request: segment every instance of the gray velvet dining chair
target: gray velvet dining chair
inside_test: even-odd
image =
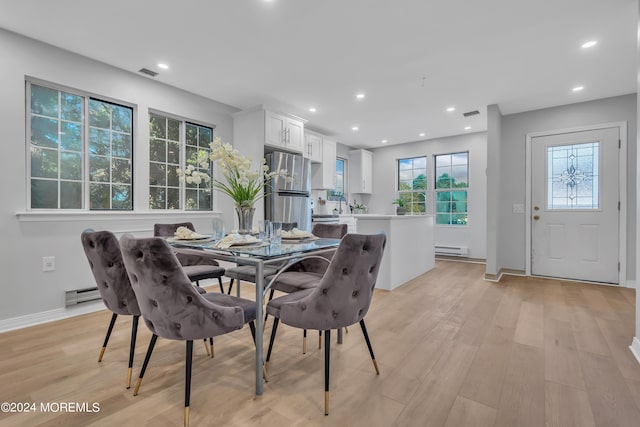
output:
[[[132,288],[123,262],[119,244],[114,234],[108,231],[95,231],[90,228],[81,233],[81,242],[103,303],[112,313],[111,318],[98,359],[98,363],[102,360],[118,315],[133,316],[132,324],[126,388],[130,388],[139,316],[141,315],[135,294]]]
[[[276,275],[268,277],[267,280],[272,281],[270,292],[268,300],[272,300],[275,290],[286,293],[291,293],[315,287],[320,281],[328,266],[328,262],[333,256],[336,251],[327,251],[317,257],[303,259],[290,265],[283,271]],[[311,230],[313,235],[320,238],[341,239],[347,234],[348,228],[347,224],[338,224],[316,223]],[[303,354],[306,354],[306,347],[307,331],[303,330]],[[321,348],[322,338],[322,331],[319,331],[318,338],[318,348]],[[265,325],[269,314],[265,313]]]
[[[189,425],[193,340],[217,336],[243,328],[244,324],[249,323],[255,345],[255,327],[256,305],[254,301],[243,299],[220,293],[209,293],[201,296],[191,284],[176,256],[166,241],[160,238],[135,238],[130,235],[124,235],[120,241],[124,262],[134,291],[139,303],[141,314],[145,324],[153,334],[134,391],[134,396],[138,393],[158,336],[171,340],[186,341],[184,426]]]
[[[267,371],[279,322],[296,328],[323,331],[325,338],[325,415],[329,414],[330,345],[331,330],[346,327],[359,322],[376,372],[379,376],[379,371],[364,320],[370,306],[386,242],[386,236],[382,234],[371,235],[347,234],[342,240],[328,267],[317,286],[273,299],[267,305],[266,311],[274,318],[265,365]]]
[[[225,276],[231,278],[227,294],[231,294],[234,283],[234,281],[237,282],[237,296],[240,297],[240,289],[241,281],[244,281],[252,283],[256,283],[256,277],[255,266],[247,265],[242,266],[238,266],[226,269]],[[263,268],[263,277],[267,277],[276,274],[282,265],[275,266],[271,265],[265,265]],[[289,231],[297,227],[297,222],[289,222],[285,223],[281,223],[283,231]]]
[[[205,255],[176,251],[177,257],[191,282],[195,282],[199,287],[199,281],[209,279],[217,279],[220,290],[223,294],[224,290],[221,277],[225,275],[225,269],[221,267],[217,261]],[[173,237],[177,229],[181,226],[195,232],[195,228],[191,222],[185,222],[181,223],[154,224],[154,236],[159,237]]]

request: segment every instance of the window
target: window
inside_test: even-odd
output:
[[[186,165],[193,165],[199,171],[212,175],[211,164],[209,170],[205,170],[198,166],[197,160],[198,152],[207,152],[208,155],[211,151],[210,145],[213,140],[213,129],[208,127],[185,122],[186,136],[186,148],[185,153]],[[212,210],[212,198],[211,183],[191,184],[185,182],[185,210]]]
[[[412,214],[424,214],[426,210],[426,191],[427,187],[426,170],[426,157],[417,157],[413,158],[398,159],[398,198],[404,202],[407,213]]]
[[[332,201],[339,201],[344,196],[346,201],[345,174],[346,160],[341,158],[336,158],[336,188],[332,190],[327,190],[327,200]]]
[[[435,182],[436,204],[436,224],[447,225],[466,225],[468,220],[467,202],[468,190],[468,152],[435,155]]]
[[[86,209],[88,199],[88,208],[94,210],[129,210],[133,209],[132,194],[132,161],[133,108],[79,94],[27,82],[28,111],[28,124],[30,187],[30,209]]]
[[[150,157],[149,180],[150,187],[149,194],[149,209],[180,209],[180,184],[176,170],[180,167],[181,131],[182,122],[171,118],[150,114]]]
[[[149,200],[150,209],[181,209],[181,185],[177,172],[178,167],[184,169],[186,165],[192,165],[202,171],[196,160],[199,152],[211,153],[209,144],[212,142],[213,128],[194,124],[177,119],[150,113],[150,158],[149,181],[150,185]],[[190,184],[185,182],[185,210],[211,210],[212,206],[211,197],[211,183]],[[181,161],[181,155],[184,146],[185,161]],[[202,170],[211,176],[212,171],[210,166],[208,170]]]
[[[547,173],[547,209],[590,209],[594,210],[599,208],[599,142],[594,142],[586,143],[547,147],[548,160]]]

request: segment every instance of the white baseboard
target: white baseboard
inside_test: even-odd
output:
[[[638,337],[634,337],[631,346],[629,347],[632,353],[640,364],[640,340]]]
[[[99,301],[89,302],[66,308],[62,308],[36,313],[26,315],[8,319],[0,320],[0,333],[36,325],[94,312],[107,309],[100,299]]]
[[[627,280],[626,283],[626,287],[629,288],[636,288],[636,281],[634,280]]]

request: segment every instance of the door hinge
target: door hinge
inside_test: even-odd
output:
[[[620,268],[621,268],[620,262],[618,262],[618,267],[617,265],[618,271],[619,272],[620,272]]]
[[[619,139],[619,150],[621,147],[621,139]]]
[[[618,205],[618,209],[620,212],[621,207],[621,203],[619,200]]]

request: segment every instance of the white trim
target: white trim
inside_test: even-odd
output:
[[[531,163],[532,139],[536,137],[541,137],[561,134],[595,130],[609,128],[618,128],[621,145],[619,152],[619,199],[621,203],[621,208],[619,212],[619,246],[618,251],[619,255],[620,269],[618,276],[618,284],[623,286],[627,285],[626,273],[627,255],[626,246],[627,238],[626,234],[627,226],[627,185],[626,181],[627,167],[626,163],[627,143],[627,121],[620,121],[595,125],[528,133],[526,135],[526,149],[525,216],[525,272],[526,276],[531,276],[531,203],[532,167]]]
[[[67,308],[60,308],[42,312],[30,314],[8,319],[0,320],[0,333],[45,323],[85,314],[96,312],[102,310],[106,310],[105,304],[101,301],[90,302]]]
[[[636,281],[631,279],[630,279],[626,281],[626,286],[627,288],[631,288],[635,289],[636,287]]]
[[[43,222],[70,221],[74,222],[83,221],[111,220],[118,221],[128,221],[132,219],[149,220],[167,220],[171,218],[183,218],[204,217],[209,218],[213,216],[217,216],[222,214],[222,212],[216,211],[183,211],[179,210],[173,211],[166,210],[150,211],[74,211],[52,210],[37,210],[33,211],[20,211],[15,214],[20,222]]]
[[[633,355],[634,355],[636,359],[640,364],[640,340],[638,337],[634,337],[632,341],[632,343],[629,347]]]

